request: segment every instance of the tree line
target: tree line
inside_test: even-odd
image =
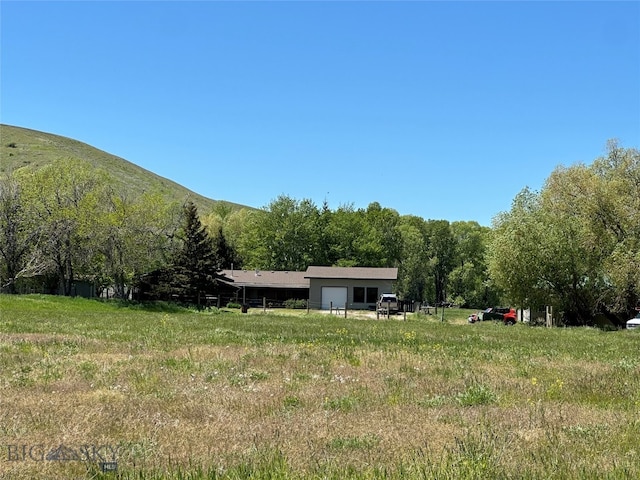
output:
[[[210,211],[201,213],[187,200],[183,205],[166,201],[158,191],[135,195],[115,184],[107,173],[79,160],[65,158],[40,169],[22,168],[0,179],[0,272],[3,291],[16,292],[22,283],[43,282],[69,296],[74,279],[91,280],[99,291],[110,287],[116,297],[128,298],[133,288],[155,271],[158,289],[182,286],[197,296],[204,280],[213,282],[221,268],[303,271],[310,265],[398,267],[397,292],[403,299],[481,308],[502,303],[534,308],[553,304],[570,324],[588,324],[597,312],[622,319],[638,304],[640,283],[640,163],[638,151],[610,143],[606,155],[591,164],[557,168],[539,193],[525,188],[514,200],[510,211],[498,214],[491,229],[474,222],[451,222],[401,214],[374,201],[365,208],[342,205],[332,211],[326,203],[319,206],[307,199],[297,200],[282,194],[261,209],[235,209],[221,201]],[[194,245],[188,237],[197,231],[210,259],[199,266],[189,264]]]

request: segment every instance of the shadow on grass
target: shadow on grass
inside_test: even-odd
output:
[[[125,308],[131,310],[164,313],[187,313],[192,312],[195,308],[195,306],[191,307],[175,303],[163,301],[141,302],[131,300],[113,299],[106,300],[100,298],[100,302],[120,308]]]

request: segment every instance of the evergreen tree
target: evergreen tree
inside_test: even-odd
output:
[[[214,248],[218,261],[218,268],[222,269],[241,268],[241,260],[234,248],[228,243],[226,237],[224,236],[222,226],[219,226],[217,234],[214,239]]]
[[[195,203],[189,201],[184,207],[185,224],[182,233],[182,246],[177,252],[171,268],[174,280],[178,279],[183,294],[195,300],[200,306],[203,295],[214,291],[220,268],[219,260],[212,241],[205,228],[200,221]]]

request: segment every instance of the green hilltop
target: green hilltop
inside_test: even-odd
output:
[[[158,191],[168,200],[182,203],[188,199],[193,201],[198,207],[201,213],[208,213],[219,203],[223,202],[235,209],[245,206],[211,199],[198,194],[173,181],[155,174],[124,159],[98,149],[87,144],[70,138],[20,127],[0,124],[0,176],[21,168],[29,166],[39,168],[60,159],[72,158],[83,160],[98,168],[105,170],[114,178],[117,183],[135,195],[147,191]]]

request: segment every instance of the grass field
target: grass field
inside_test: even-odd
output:
[[[140,307],[44,296],[0,296],[0,478],[15,479],[334,479],[633,479],[640,478],[640,332],[534,328],[523,324],[509,327],[496,323],[466,324],[467,311],[447,309],[444,323],[436,316],[412,315],[387,320],[300,312],[195,312],[168,308],[149,311]]]

